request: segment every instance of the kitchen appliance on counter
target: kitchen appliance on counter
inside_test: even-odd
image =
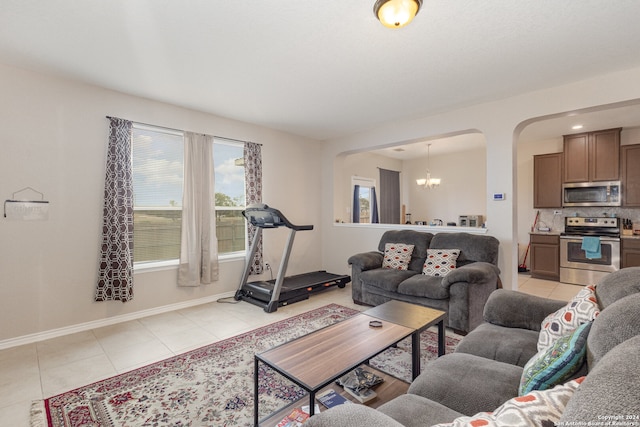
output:
[[[604,181],[599,182],[567,183],[563,184],[563,207],[592,207],[615,206],[621,206],[621,181]]]
[[[481,227],[483,223],[483,215],[460,215],[459,218],[459,226],[464,227]]]
[[[610,273],[620,269],[620,218],[602,217],[565,217],[565,229],[560,238],[560,282],[573,284],[586,285],[597,283],[600,279]],[[599,244],[598,251],[590,251],[583,249],[584,238],[591,238],[587,243],[592,244]]]

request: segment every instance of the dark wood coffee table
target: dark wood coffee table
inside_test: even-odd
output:
[[[377,318],[396,324],[405,326],[415,330],[412,334],[412,379],[415,379],[420,373],[420,333],[435,324],[438,324],[438,357],[445,355],[445,340],[444,321],[446,312],[395,300],[390,301],[365,311],[362,313]]]
[[[314,412],[315,395],[322,389],[343,375],[364,363],[407,337],[412,335],[412,373],[414,378],[420,373],[420,353],[419,336],[421,331],[436,323],[439,325],[439,355],[444,354],[444,312],[402,302],[391,301],[335,324],[311,333],[256,355],[254,359],[254,425],[259,426],[258,363],[264,363],[308,392],[311,416]],[[376,328],[370,326],[370,321],[382,321],[382,327]]]

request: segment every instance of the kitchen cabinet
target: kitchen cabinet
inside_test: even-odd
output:
[[[640,266],[640,239],[628,238],[621,238],[621,268]]]
[[[640,207],[640,144],[636,144],[632,145],[625,145],[621,146],[621,170],[622,192],[622,202],[623,206],[636,207]]]
[[[569,135],[565,135],[563,143],[564,161],[564,182],[614,181],[620,179],[620,128]]]
[[[560,240],[559,235],[530,234],[531,270],[531,277],[549,280],[559,280],[560,274]]]
[[[534,162],[534,181],[533,208],[562,208],[562,180],[563,152],[533,156]]]

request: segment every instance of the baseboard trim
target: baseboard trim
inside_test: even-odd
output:
[[[55,329],[35,333],[0,341],[0,350],[6,349],[71,334],[133,320],[199,305],[214,302],[222,298],[234,297],[236,291],[220,294],[187,301],[153,308],[117,316],[83,323]]]

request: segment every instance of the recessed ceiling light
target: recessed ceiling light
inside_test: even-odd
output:
[[[578,130],[583,128],[583,125],[579,124],[580,125],[576,125],[572,126],[573,131],[574,130]]]

